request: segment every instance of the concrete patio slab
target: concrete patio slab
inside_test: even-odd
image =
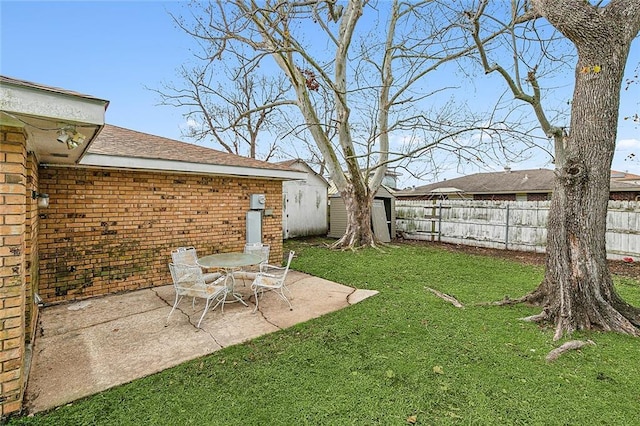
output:
[[[197,300],[194,311],[190,300],[184,299],[167,321],[175,296],[172,285],[95,298],[74,303],[46,307],[41,310],[39,321],[39,332],[33,348],[33,356],[25,398],[25,409],[30,413],[47,410],[211,353],[228,346],[240,343],[349,306],[377,293],[373,291],[356,289],[291,270],[287,277],[287,286],[292,294],[292,310],[275,294],[267,292],[260,298],[258,311],[254,314],[255,301],[248,282],[243,286],[241,281],[235,286],[249,306],[238,303],[225,303],[224,312],[219,308],[206,314],[199,330],[195,327],[204,307],[202,300]]]

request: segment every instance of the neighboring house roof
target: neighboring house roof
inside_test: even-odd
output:
[[[305,179],[305,173],[280,165],[227,153],[196,145],[106,124],[100,133],[90,146],[79,164],[85,166],[90,166],[173,171],[281,179]]]
[[[610,183],[610,191],[640,191],[640,180],[632,180],[635,178],[630,178],[626,177],[627,176],[636,176],[634,175],[630,175],[626,174],[625,177],[618,178],[614,177],[614,171],[612,171]]]
[[[398,191],[396,196],[407,196],[426,195],[435,190],[439,190],[442,188],[454,188],[458,191],[471,194],[475,193],[479,194],[484,193],[498,194],[499,193],[516,193],[549,192],[553,186],[554,174],[552,170],[546,169],[533,169],[531,170],[509,171],[486,173],[479,173],[442,181],[427,185],[417,187],[413,189]]]
[[[611,173],[612,184],[614,180],[617,182],[625,182],[629,184],[640,186],[640,175],[630,174],[632,173],[623,172],[612,170]]]
[[[275,163],[278,164],[288,167],[292,167],[296,165],[297,164],[302,164],[310,168],[307,163],[300,159],[290,159],[292,160],[288,160]]]
[[[547,169],[531,169],[527,170],[507,170],[499,172],[479,173],[443,181],[396,192],[396,197],[413,197],[426,196],[436,193],[442,193],[444,188],[454,188],[458,191],[468,194],[496,194],[529,193],[547,193],[553,191],[555,174],[553,170]],[[611,178],[611,191],[639,191],[640,187],[637,185]]]
[[[305,171],[309,173],[312,173],[328,186],[329,186],[329,182],[321,175],[315,172],[304,160],[300,159],[291,159],[293,160],[288,160],[280,162],[274,163],[284,167],[291,168],[296,170]]]
[[[633,174],[625,172],[613,170],[611,170],[611,179],[620,180],[640,180],[640,175]]]

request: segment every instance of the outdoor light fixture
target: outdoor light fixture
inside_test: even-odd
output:
[[[38,200],[37,205],[42,208],[47,208],[49,205],[49,195],[44,193],[39,193],[36,191],[32,191],[32,199],[36,199]]]
[[[67,142],[70,138],[69,134],[63,129],[58,130],[58,134],[57,141],[64,144],[64,143],[68,143]]]
[[[86,140],[86,136],[76,130],[75,126],[70,125],[66,125],[58,130],[58,136],[56,140],[62,144],[66,144],[68,149],[72,150],[76,148]]]

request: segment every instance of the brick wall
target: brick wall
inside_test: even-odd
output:
[[[620,201],[635,201],[640,200],[640,191],[626,191],[624,192],[611,192],[610,195],[609,199],[611,200]]]
[[[39,169],[39,190],[50,195],[50,206],[40,212],[39,224],[40,284],[39,293],[45,302],[55,302],[169,284],[171,280],[168,268],[172,250],[179,246],[195,246],[200,256],[220,252],[242,251],[245,243],[245,216],[249,206],[249,194],[263,192],[266,196],[266,208],[273,210],[273,216],[263,218],[263,242],[271,245],[270,262],[279,262],[282,258],[282,183],[278,181],[183,174],[50,167]]]
[[[10,127],[0,126],[0,165],[2,169],[0,175],[0,205],[2,209],[0,216],[0,386],[0,419],[20,410],[25,380],[24,362],[25,344],[25,312],[26,258],[25,254],[26,224],[27,217],[26,213],[27,171],[26,137],[21,129]]]
[[[32,191],[40,192],[38,186],[38,167],[37,160],[33,153],[28,153],[27,158],[26,169],[27,191],[26,195],[25,228],[25,314],[26,343],[30,343],[36,331],[37,323],[38,307],[34,300],[34,295],[38,292],[39,286],[39,254],[37,242],[39,226],[38,225],[39,209],[37,204],[38,200],[30,197]]]
[[[474,194],[473,197],[474,200],[481,200],[502,201],[515,201],[516,199],[516,195],[514,194]]]
[[[527,196],[527,201],[547,201],[551,199],[551,193],[528,193]]]

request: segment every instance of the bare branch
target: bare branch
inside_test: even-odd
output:
[[[511,126],[495,117],[461,119],[459,110],[437,104],[430,105],[430,99],[457,85],[435,85],[429,78],[451,61],[469,57],[477,47],[471,43],[460,14],[452,14],[450,2],[429,0],[410,2],[398,0],[376,3],[365,0],[303,0],[295,1],[273,0],[217,0],[202,6],[202,14],[175,21],[202,44],[201,58],[208,64],[206,68],[218,72],[191,80],[189,90],[164,100],[203,111],[189,113],[188,117],[203,126],[193,130],[193,135],[200,138],[210,137],[233,150],[254,142],[263,126],[275,126],[278,135],[305,145],[312,160],[328,171],[334,184],[349,203],[350,227],[345,241],[357,241],[367,246],[372,238],[369,221],[359,219],[369,217],[373,196],[379,187],[390,164],[405,166],[419,156],[431,157],[438,149],[449,153],[461,161],[484,161],[491,156],[516,156],[509,137],[500,132]],[[276,95],[250,96],[251,80],[244,80],[244,75],[257,76],[280,75],[287,82],[286,89]],[[281,128],[265,114],[275,114],[295,104],[298,120],[283,119],[286,129]],[[478,39],[488,44],[507,30],[499,29]],[[219,66],[226,67],[227,82],[221,82]],[[365,15],[382,20],[369,28],[371,20],[360,19]],[[533,15],[524,11],[518,19]],[[211,96],[219,101],[214,107]],[[267,135],[274,130],[266,127]],[[249,85],[244,90],[240,83]]]
[[[461,303],[455,298],[439,291],[428,287],[424,288],[429,291],[438,297],[450,303],[454,306],[458,308],[464,309],[464,305]]]

